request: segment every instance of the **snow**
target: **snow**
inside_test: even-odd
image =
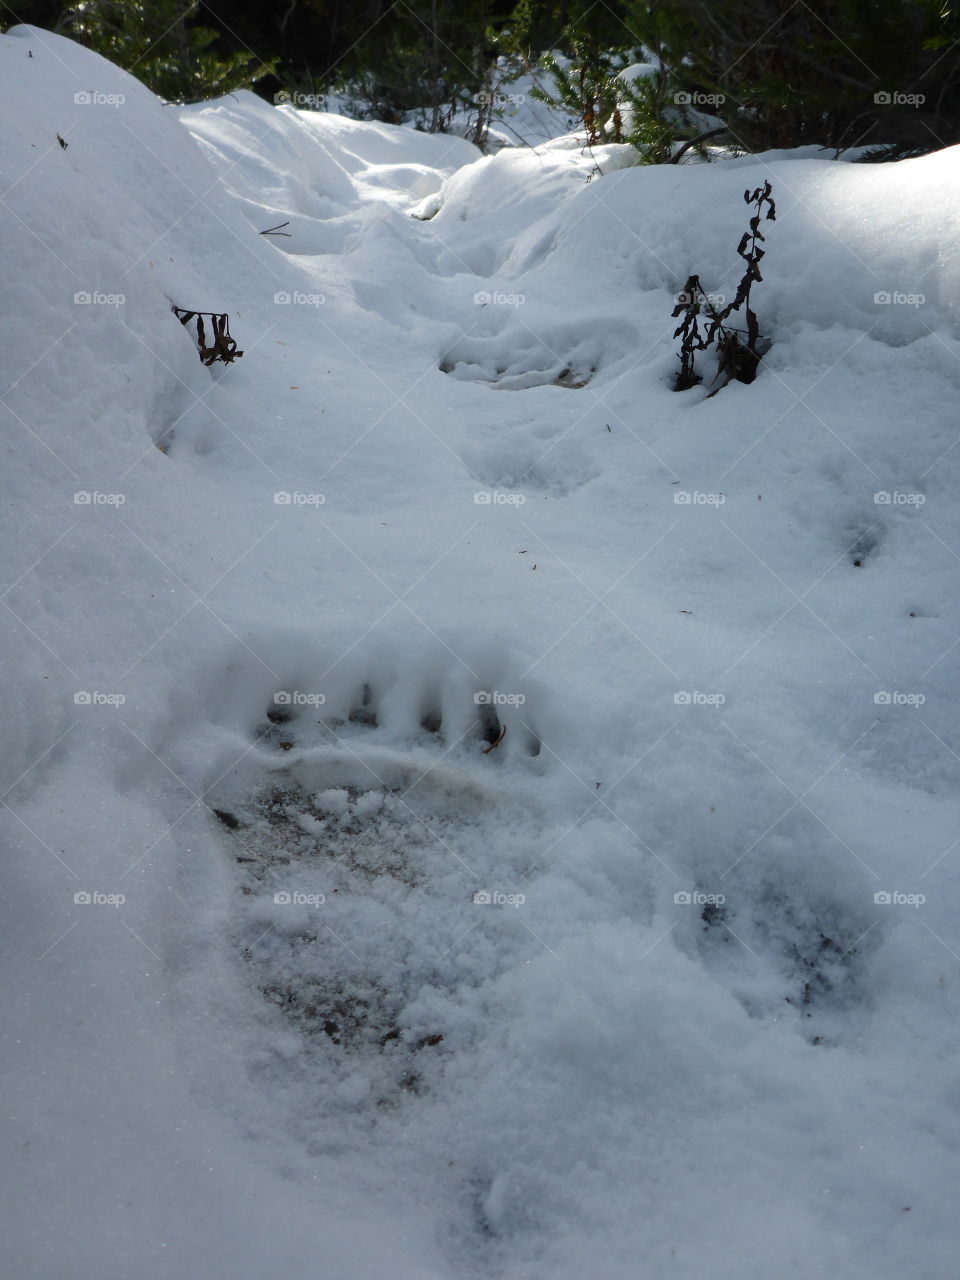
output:
[[[5,513],[2,954],[7,1272],[32,1280],[267,1276],[602,1277],[952,1277],[958,1126],[957,726],[958,245],[958,148],[895,165],[857,166],[786,152],[707,165],[636,167],[623,147],[582,152],[569,137],[482,157],[464,140],[269,106],[246,93],[183,110],[162,104],[129,76],[63,38],[22,26],[1,36]],[[770,179],[778,206],[754,303],[773,342],[756,384],[674,394],[673,297],[692,271],[714,292],[736,289],[745,191]],[[243,359],[206,369],[170,306],[227,311]]]

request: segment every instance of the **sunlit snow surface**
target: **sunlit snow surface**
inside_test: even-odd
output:
[[[580,149],[571,137],[482,157],[464,140],[273,107],[246,93],[181,111],[70,41],[22,26],[0,38],[4,498],[2,917],[5,1272],[19,1280],[506,1277],[510,1280],[954,1277],[958,1126],[958,675],[960,170],[957,149],[897,166],[858,166],[784,153],[718,164],[631,168],[626,148]],[[770,179],[778,206],[754,303],[773,344],[754,385],[674,391],[673,297],[693,271],[713,293],[735,292],[747,190]],[[170,305],[228,313],[243,359],[206,369]]]

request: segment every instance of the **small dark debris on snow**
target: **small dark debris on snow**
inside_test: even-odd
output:
[[[197,341],[198,352],[202,363],[208,367],[218,360],[229,363],[243,356],[243,351],[237,350],[237,342],[230,336],[229,325],[229,315],[224,313],[191,311],[172,305],[172,310],[184,326],[196,317]],[[213,334],[213,345],[207,346],[203,316],[208,316],[212,320]]]
[[[725,915],[723,907],[719,905],[709,903],[704,906],[701,917],[707,927],[722,923]]]

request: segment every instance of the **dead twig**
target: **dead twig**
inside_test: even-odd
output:
[[[197,318],[197,345],[201,362],[208,367],[218,360],[228,363],[243,356],[243,351],[237,350],[237,343],[231,336],[229,330],[229,316],[225,313],[191,311],[172,305],[172,309],[184,326],[192,319]],[[203,320],[204,315],[211,318],[213,331],[213,345],[207,346],[205,327]]]

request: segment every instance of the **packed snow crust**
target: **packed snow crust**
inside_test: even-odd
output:
[[[958,777],[960,149],[896,165],[858,166],[787,153],[708,164],[636,168],[626,147],[583,149],[569,136],[484,157],[465,140],[269,105],[247,93],[179,110],[91,52],[34,28],[0,36],[5,515],[2,922],[5,1274],[20,1280],[259,1280],[266,1277],[767,1280],[772,1276],[954,1277],[958,1125]],[[673,299],[691,271],[720,294],[736,289],[745,190],[770,179],[778,206],[754,303],[773,344],[756,383],[674,394]],[[244,358],[207,369],[170,306],[227,312]]]

